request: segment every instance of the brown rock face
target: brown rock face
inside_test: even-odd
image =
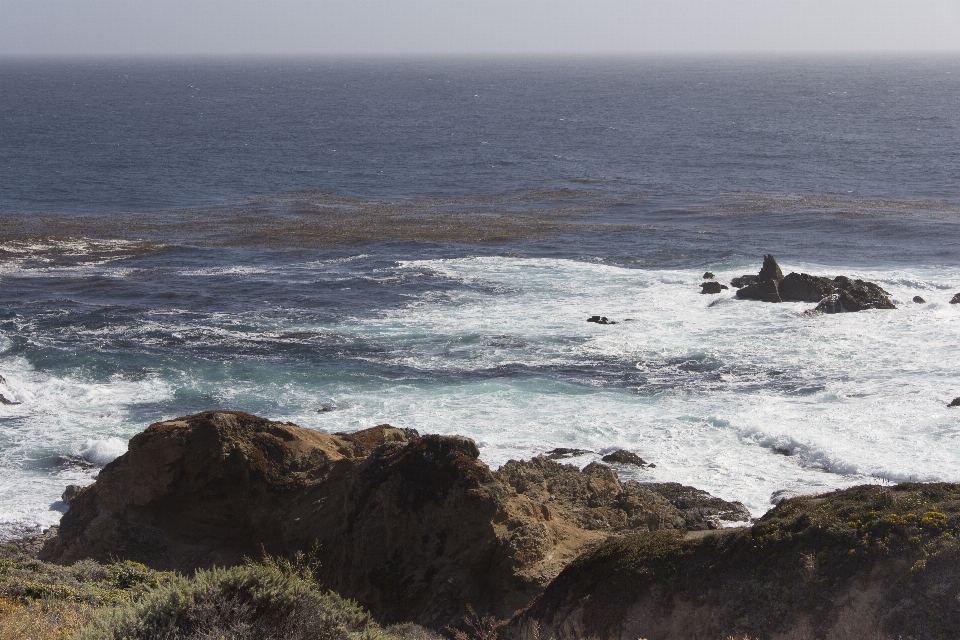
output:
[[[479,612],[505,617],[528,604],[577,554],[612,537],[656,529],[708,527],[708,522],[689,518],[660,494],[634,482],[621,483],[609,468],[595,462],[582,471],[540,457],[528,462],[511,462],[495,473],[482,463],[474,441],[456,436],[423,436],[384,425],[352,434],[326,434],[237,412],[214,411],[155,424],[131,440],[128,452],[102,470],[95,484],[75,494],[57,536],[45,545],[42,558],[67,563],[86,557],[135,559],[155,567],[189,571],[198,567],[233,564],[262,553],[286,555],[318,546],[324,585],[360,602],[383,621],[410,620],[437,627],[454,621],[470,603]]]
[[[736,638],[862,640],[866,638],[957,638],[960,627],[960,541],[960,484],[904,484],[893,487],[861,486],[818,496],[802,496],[785,500],[750,527],[706,533],[654,532],[612,538],[571,563],[527,609],[513,619],[504,637],[520,640],[645,639],[654,640]]]
[[[816,311],[825,313],[852,312],[868,309],[896,309],[889,297],[889,293],[874,283],[839,275],[833,279],[802,273],[791,273],[784,277],[780,268],[773,256],[766,254],[760,273],[756,276],[743,276],[732,281],[732,285],[740,287],[735,296],[742,299],[760,300],[767,302],[819,302]]]

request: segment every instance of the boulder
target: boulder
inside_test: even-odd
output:
[[[643,467],[647,464],[641,457],[636,454],[626,450],[621,449],[602,457],[602,461],[605,462],[621,464],[631,464],[636,466]]]
[[[778,284],[776,280],[759,280],[756,282],[748,285],[738,290],[735,296],[741,299],[757,300],[767,302],[781,302]]]
[[[772,254],[765,254],[762,266],[758,276],[758,281],[771,280],[778,282],[784,278],[780,267]]]
[[[756,277],[743,276],[732,281],[735,286],[743,285],[736,293],[737,298],[773,302],[794,301],[819,303],[815,311],[826,313],[833,313],[845,311],[860,311],[866,309],[896,309],[889,297],[889,293],[874,283],[842,276],[833,279],[802,273],[791,273],[784,277],[780,268],[773,256],[768,254],[764,258],[764,262],[760,272]]]
[[[73,484],[67,486],[62,494],[61,499],[63,503],[69,505],[74,496],[76,496],[82,488],[78,485],[71,485]]]
[[[872,308],[881,309],[896,309],[895,305],[889,300],[889,293],[876,284],[858,279],[854,280],[844,276],[838,276],[833,280],[833,284],[840,294],[840,302],[846,311],[859,311]]]
[[[926,302],[924,298],[918,295],[914,296],[912,300],[914,303],[923,304]]]
[[[570,458],[592,453],[592,451],[573,448],[569,448],[559,447],[561,448],[556,448],[544,454],[545,457],[552,460]]]
[[[751,281],[746,281],[747,275],[740,279],[734,279],[734,281],[747,282],[737,292],[736,296],[740,298],[770,302],[782,302],[778,284],[783,278],[781,269],[772,255],[768,254],[763,257],[765,258],[759,274]]]
[[[758,279],[756,275],[744,275],[737,277],[733,278],[730,283],[732,287],[740,288],[744,287],[748,285],[756,283]]]
[[[525,606],[576,556],[612,537],[645,531],[710,526],[691,519],[662,495],[635,482],[621,483],[612,469],[596,462],[581,470],[540,457],[526,462],[511,461],[494,473],[480,460],[477,445],[466,437],[418,434],[384,425],[351,434],[328,434],[239,412],[213,411],[154,424],[130,440],[127,452],[102,469],[95,483],[74,493],[56,536],[44,545],[41,558],[68,564],[84,558],[136,560],[157,568],[189,572],[199,567],[228,566],[265,553],[286,556],[316,548],[324,586],[358,601],[384,622],[408,620],[438,628],[455,621],[470,603],[478,613],[505,618]]]
[[[708,281],[701,284],[701,294],[719,294],[723,290],[729,289],[728,287],[719,283],[715,281]]]
[[[607,317],[597,316],[592,316],[587,319],[587,322],[598,323],[596,324],[608,325],[617,324],[616,321],[610,321]]]
[[[950,304],[960,304],[960,293],[956,293],[950,301]]]
[[[706,280],[715,278],[715,274],[709,271],[708,271],[703,274],[702,278]]]
[[[960,397],[956,397],[958,398],[954,398],[948,406],[951,407],[956,407],[960,406]]]
[[[779,291],[782,301],[817,302],[834,293],[833,283],[829,278],[813,276],[808,274],[791,272],[779,284]]]
[[[18,401],[9,399],[0,392],[0,404],[7,405],[17,405],[22,404]]]

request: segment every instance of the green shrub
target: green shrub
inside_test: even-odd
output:
[[[249,562],[240,566],[199,571],[191,578],[178,576],[169,583],[152,590],[135,602],[103,609],[93,615],[90,622],[79,636],[79,640],[377,640],[432,638],[432,634],[412,625],[385,631],[372,621],[368,613],[355,603],[330,592],[323,592],[313,578],[311,568],[302,562],[291,562],[269,559],[261,563]]]

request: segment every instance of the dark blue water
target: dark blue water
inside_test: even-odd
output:
[[[953,363],[960,357],[960,305],[948,304],[960,283],[960,58],[911,59],[398,61],[0,61],[0,394],[17,404],[0,404],[0,538],[56,520],[64,484],[91,481],[98,466],[123,452],[125,440],[151,422],[212,408],[241,409],[319,429],[350,430],[382,423],[473,436],[491,465],[561,445],[594,450],[623,446],[659,463],[641,479],[692,483],[763,512],[771,492],[823,490],[868,481],[960,478],[960,414],[944,407],[960,390]],[[768,305],[697,293],[704,270],[723,280],[757,270],[764,253],[774,253],[787,271],[863,277],[887,287],[899,309],[811,320],[803,304]],[[620,321],[604,328],[583,321],[597,312]]]
[[[546,184],[563,186],[602,185],[604,190],[676,194],[712,194],[735,191],[856,195],[870,197],[957,200],[960,156],[960,60],[952,57],[904,60],[876,59],[621,61],[320,61],[34,62],[0,61],[0,211],[90,211],[162,209],[242,196],[320,188],[360,196],[494,193]]]

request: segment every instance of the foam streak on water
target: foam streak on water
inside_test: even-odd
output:
[[[130,437],[155,421],[215,408],[239,409],[332,432],[383,424],[473,436],[491,466],[561,446],[595,451],[575,461],[583,465],[614,447],[629,448],[658,466],[622,472],[644,480],[679,481],[743,502],[757,515],[769,507],[772,494],[818,491],[865,481],[960,480],[960,410],[945,406],[959,394],[960,306],[947,303],[960,289],[960,66],[956,57],[799,59],[348,61],[0,61],[0,377],[0,538],[59,520],[65,485],[89,483]],[[763,254],[773,253],[788,271],[866,278],[889,289],[899,309],[817,317],[803,314],[807,304],[767,304],[699,294],[700,276],[709,269],[722,281],[758,270]],[[591,315],[612,317],[614,326],[586,323]]]
[[[890,292],[899,309],[827,316],[805,314],[812,304],[739,301],[730,290],[715,296],[699,294],[701,268],[637,268],[614,259],[475,255],[387,260],[373,252],[324,257],[282,254],[244,264],[217,263],[225,257],[184,249],[173,262],[169,253],[114,262],[25,269],[7,281],[11,305],[2,324],[0,363],[5,395],[21,404],[0,406],[0,525],[5,535],[56,522],[64,506],[57,499],[66,484],[91,482],[98,468],[124,451],[124,441],[153,421],[217,407],[245,410],[326,431],[353,430],[385,422],[426,432],[462,433],[478,440],[483,458],[492,467],[562,446],[594,451],[574,461],[582,465],[618,447],[633,450],[657,467],[620,471],[639,480],[684,482],[745,503],[757,516],[770,506],[773,495],[819,491],[864,482],[960,479],[960,412],[945,406],[958,392],[953,363],[960,361],[960,308],[947,302],[960,285],[958,266],[902,266],[868,269],[821,263],[790,262],[786,269],[829,275],[840,273],[877,282]],[[758,265],[734,262],[714,272],[722,283]],[[618,321],[613,326],[585,322],[597,313]],[[89,297],[81,303],[70,293],[78,287]],[[112,283],[90,294],[91,282]],[[919,293],[929,304],[910,302]]]

